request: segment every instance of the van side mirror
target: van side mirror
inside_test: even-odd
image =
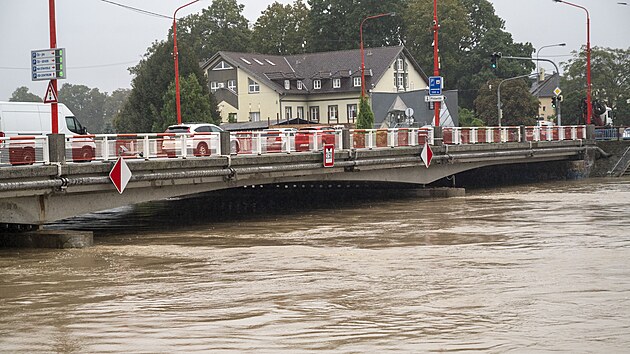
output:
[[[82,127],[81,134],[82,135],[87,135],[88,133],[87,129],[86,127]]]

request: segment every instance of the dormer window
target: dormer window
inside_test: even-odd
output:
[[[333,88],[336,89],[341,87],[341,80],[340,78],[336,78],[334,79],[333,80]]]
[[[321,80],[317,79],[313,81],[313,88],[317,90],[317,89],[321,89]]]
[[[302,90],[303,88],[303,82],[300,80],[298,80],[297,83],[297,88],[298,90]]]
[[[354,77],[353,80],[353,86],[356,87],[361,87],[361,77]]]
[[[284,80],[284,86],[285,90],[290,90],[290,80]]]
[[[212,70],[214,71],[223,70],[227,70],[232,69],[234,68],[227,63],[228,62],[222,61],[215,66],[214,66]]]

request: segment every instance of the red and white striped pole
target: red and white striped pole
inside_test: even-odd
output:
[[[50,35],[50,48],[53,49],[57,47],[56,38],[56,32],[55,9],[55,0],[49,0],[49,13]],[[56,101],[51,103],[52,134],[58,134],[59,130],[58,123],[58,105]],[[57,80],[52,78],[51,83],[54,92],[54,97],[58,97],[57,92]]]

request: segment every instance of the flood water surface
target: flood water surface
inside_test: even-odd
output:
[[[92,352],[222,352],[289,353],[310,351],[344,353],[460,351],[483,352],[627,352],[630,347],[630,179],[611,179],[539,184],[469,192],[466,197],[446,199],[373,198],[315,207],[285,208],[232,217],[212,218],[198,205],[203,199],[146,204],[70,220],[54,227],[95,229],[95,247],[78,250],[0,250],[0,352]],[[168,215],[193,215],[186,222]]]

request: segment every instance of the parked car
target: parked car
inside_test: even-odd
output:
[[[296,151],[310,151],[314,149],[320,149],[325,144],[335,144],[336,131],[333,127],[327,126],[313,126],[301,128],[296,132],[295,139],[295,145]]]
[[[172,125],[167,128],[165,133],[178,134],[190,134],[190,137],[186,139],[187,148],[192,151],[195,156],[209,156],[212,151],[220,152],[220,140],[215,133],[223,132],[224,130],[215,124],[205,123],[185,123],[177,125]],[[168,157],[175,157],[179,150],[181,154],[181,140],[175,136],[166,136],[162,143],[162,150]],[[231,153],[238,153],[239,149],[239,144],[237,140],[231,138],[230,145]]]
[[[263,130],[263,138],[265,138],[264,142],[266,145],[266,152],[284,152],[295,149],[292,143],[294,139],[297,129],[293,128],[270,128]]]

